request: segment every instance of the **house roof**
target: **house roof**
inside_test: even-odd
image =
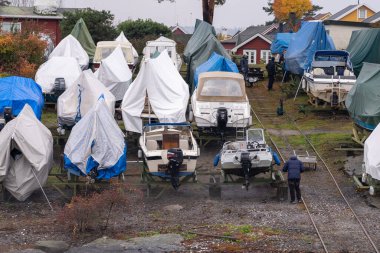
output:
[[[369,23],[374,23],[380,21],[380,12],[375,13],[373,16],[372,16],[368,18],[363,20],[362,22]]]
[[[176,29],[182,30],[181,31],[185,34],[191,34],[193,33],[189,31],[192,29],[188,29],[184,27],[177,25],[175,26],[171,26],[170,28],[173,33]]]
[[[350,5],[338,12],[333,15],[326,20],[339,20],[344,17],[351,13],[352,12],[364,6],[369,9],[372,9],[367,6],[368,5],[362,4],[359,4],[355,5]]]
[[[3,18],[19,18],[40,19],[59,19],[59,20],[63,18],[62,14],[58,12],[57,13],[56,15],[41,15],[34,13],[34,11],[33,7],[22,7],[8,6],[4,6],[0,8],[0,17]]]
[[[315,20],[323,20],[332,16],[333,15],[329,12],[327,13],[322,13],[318,14],[312,18]]]
[[[236,36],[237,38],[237,45],[241,44],[248,40],[257,34],[261,34],[264,35],[268,33],[275,28],[277,28],[277,26],[275,25],[270,25],[266,26],[251,26],[241,32]]]
[[[232,43],[236,44],[237,40],[237,36],[221,41],[222,45],[224,43]]]

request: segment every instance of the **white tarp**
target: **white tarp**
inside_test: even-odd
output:
[[[144,61],[137,76],[125,94],[122,104],[122,112],[124,124],[127,131],[131,131],[141,133],[142,129],[142,123],[141,114],[144,108],[146,95],[148,96],[149,102],[155,114],[158,118],[160,122],[167,123],[178,123],[186,121],[185,112],[186,112],[189,96],[189,88],[187,84],[183,79],[173,64],[166,50],[165,49],[157,58]]]
[[[366,172],[367,174],[371,175],[371,177],[375,179],[380,180],[380,144],[379,146],[380,140],[380,124],[379,124],[366,140],[364,144],[364,160]]]
[[[161,36],[157,39],[152,41],[147,41],[146,46],[143,50],[144,57],[143,61],[145,59],[151,58],[158,53],[160,53],[166,49],[168,52],[169,56],[179,71],[180,69],[182,64],[182,60],[179,54],[177,54],[176,49],[176,43],[175,41],[170,39],[163,36]]]
[[[77,60],[82,69],[87,69],[89,62],[89,57],[87,53],[82,47],[79,41],[74,37],[70,34],[70,35],[66,36],[56,47],[51,53],[49,56],[49,60],[50,58],[58,56],[73,57]]]
[[[99,99],[90,111],[73,128],[64,150],[65,158],[65,168],[68,164],[70,169],[80,170],[85,176],[93,169],[94,165],[88,162],[90,157],[100,165],[97,168],[99,175],[106,173],[102,178],[106,178],[108,179],[119,174],[125,170],[126,162],[125,152],[126,148],[124,139],[124,135],[117,124],[103,99]],[[112,171],[105,172],[100,172],[100,170],[106,170],[112,167]],[[75,174],[77,171],[71,171]],[[123,161],[118,160],[123,159]]]
[[[48,93],[52,91],[54,87],[56,77],[57,78],[65,78],[65,83],[66,89],[73,85],[80,75],[82,71],[76,59],[72,57],[52,57],[46,62],[41,65],[38,69],[35,76],[35,81],[41,86],[43,93]]]
[[[131,44],[124,34],[124,32],[122,31],[119,36],[115,39],[115,41],[122,42],[127,42]],[[139,56],[137,51],[136,50],[133,46],[132,44],[132,46],[133,54],[134,58],[138,58]]]
[[[23,109],[17,117],[6,124],[4,128],[0,133],[0,182],[2,181],[5,188],[19,201],[23,201],[29,197],[36,189],[41,189],[36,178],[37,177],[41,185],[45,184],[47,180],[48,174],[52,166],[53,158],[53,139],[51,133],[36,117],[32,109],[29,105],[25,105]]]
[[[111,113],[114,114],[115,102],[115,97],[95,76],[90,69],[85,71],[83,71],[79,78],[75,82],[75,84],[70,87],[58,98],[57,104],[58,124],[66,126],[72,126],[84,116],[96,103],[101,96],[103,96],[108,107]]]
[[[119,45],[106,59],[102,60],[99,69],[95,72],[95,76],[106,86],[115,97],[116,101],[123,100],[124,95],[132,81],[132,73],[128,66],[123,54],[122,50]]]
[[[45,15],[56,15],[57,11],[57,10],[59,7],[59,5],[58,0],[34,0],[33,6],[34,8],[34,12],[38,14]]]

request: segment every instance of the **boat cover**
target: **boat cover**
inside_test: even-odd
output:
[[[132,46],[133,56],[134,58],[138,58],[139,56],[137,51],[129,41],[124,34],[124,33],[122,30],[120,34],[115,40],[115,41],[122,42],[126,42],[131,44]]]
[[[117,124],[103,99],[99,99],[83,118],[73,127],[64,150],[64,167],[71,173],[80,176],[88,175],[91,170],[95,169],[97,179],[109,179],[120,174],[126,170],[126,157],[127,147],[124,140],[124,135]]]
[[[64,78],[65,82],[66,89],[73,85],[80,75],[82,71],[76,59],[72,57],[52,57],[46,62],[41,65],[38,69],[35,76],[35,80],[41,87],[43,93],[49,93],[54,89],[55,83],[56,78]]]
[[[100,97],[104,97],[106,103],[111,114],[114,114],[115,104],[115,97],[95,76],[90,69],[85,71],[83,71],[79,78],[75,81],[75,85],[70,86],[63,94],[59,96],[57,103],[57,110],[58,122],[60,126],[72,126],[80,120],[93,107],[94,107],[97,101]]]
[[[364,144],[364,159],[365,169],[367,174],[371,175],[371,177],[377,180],[380,180],[380,144],[379,146],[380,138],[380,125],[378,125],[375,129],[370,135],[367,139]]]
[[[284,50],[287,50],[292,37],[296,33],[277,33],[274,41],[272,42],[271,47],[271,53],[274,54],[282,54]]]
[[[335,46],[330,36],[328,35],[322,22],[318,21],[311,21],[309,22],[303,22],[300,30],[296,33],[292,37],[290,41],[289,46],[285,55],[285,64],[286,70],[294,74],[302,75],[304,71],[310,68],[313,58],[315,52],[319,50],[335,50]]]
[[[82,69],[86,69],[88,67],[89,61],[89,57],[86,52],[82,47],[78,40],[73,36],[70,34],[64,38],[56,47],[51,53],[49,56],[49,60],[53,57],[61,56],[68,57],[74,57],[78,62]]]
[[[371,28],[369,29],[364,29],[352,32],[351,38],[347,50],[351,56],[351,60],[353,64],[354,71],[356,76],[358,76],[360,72],[363,65],[363,62],[376,63],[380,64],[380,28]]]
[[[213,52],[209,59],[201,65],[197,67],[194,76],[194,88],[196,88],[198,83],[198,78],[201,73],[206,72],[221,71],[228,72],[232,72],[239,73],[239,71],[235,63],[233,62],[229,59],[218,54],[214,52]]]
[[[132,81],[132,73],[128,66],[123,54],[122,50],[119,45],[108,57],[101,61],[101,64],[99,68],[95,73],[95,75],[108,89],[115,97],[116,101],[123,100],[124,95]]]
[[[3,185],[17,200],[22,201],[26,199],[36,190],[40,188],[39,183],[43,185],[47,182],[48,175],[53,163],[53,140],[51,132],[37,119],[31,107],[26,104],[17,117],[6,124],[0,134],[0,181]]]
[[[141,133],[142,129],[142,123],[141,114],[144,108],[146,96],[147,94],[151,107],[161,123],[178,123],[187,121],[185,115],[189,97],[189,90],[187,85],[172,62],[166,50],[164,50],[157,58],[145,60],[142,65],[137,77],[132,83],[124,96],[122,104],[122,112],[124,124],[127,131]]]
[[[17,116],[22,110],[27,103],[31,107],[38,119],[41,119],[42,110],[44,105],[44,100],[41,88],[38,84],[31,79],[22,77],[14,76],[9,77],[0,78],[0,113],[3,113],[5,107],[12,107],[13,116]]]
[[[90,61],[92,61],[95,53],[96,47],[96,46],[93,40],[83,19],[81,18],[80,18],[75,25],[71,32],[71,35],[75,37],[78,40],[82,47],[87,53],[89,57]]]
[[[231,58],[223,46],[220,42],[216,37],[216,33],[214,27],[208,23],[197,19],[195,26],[195,30],[193,34],[188,42],[184,51],[184,59],[187,64],[187,73],[186,80],[190,85],[192,90],[194,89],[193,84],[194,78],[194,74],[197,67],[207,61],[213,52],[215,52],[229,59]]]
[[[364,63],[361,71],[359,76],[356,81],[356,83],[351,89],[346,98],[345,103],[348,110],[355,123],[369,130],[373,130],[379,124],[380,120],[380,64],[368,63]]]

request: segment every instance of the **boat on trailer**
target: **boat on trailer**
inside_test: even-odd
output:
[[[251,178],[258,174],[271,171],[274,168],[272,167],[274,158],[270,147],[266,143],[263,129],[259,128],[253,128],[246,131],[246,139],[239,141],[229,141],[224,143],[220,154],[221,170],[222,176],[225,182],[228,175],[233,175],[244,178],[244,182],[243,186],[248,190]],[[279,163],[278,158],[275,162]]]
[[[191,127],[189,123],[154,123],[145,125],[141,136],[139,139],[139,144],[142,152],[139,156],[143,156],[144,162],[144,172],[143,176],[156,176],[161,178],[166,181],[170,181],[175,189],[178,189],[180,184],[181,178],[187,178],[192,177],[196,180],[196,165],[200,152],[198,145],[193,135]]]
[[[310,68],[305,71],[302,81],[302,88],[309,94],[311,104],[318,105],[321,100],[333,107],[338,108],[345,108],[344,102],[348,93],[356,82],[356,77],[354,74],[352,65],[349,54],[348,52],[340,50],[322,50],[315,53],[312,63]]]
[[[192,110],[190,114],[190,118],[194,118],[196,124],[199,132],[219,133],[223,136],[227,131],[243,131],[252,124],[251,107],[245,89],[245,82],[243,76],[238,73],[215,71],[217,72],[205,72],[200,74],[197,88],[195,89],[191,99],[191,106]]]

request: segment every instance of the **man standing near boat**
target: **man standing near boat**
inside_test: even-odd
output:
[[[304,170],[304,168],[303,163],[299,160],[298,160],[296,156],[292,156],[285,164],[282,170],[284,172],[288,172],[288,182],[290,193],[291,199],[291,203],[294,204],[296,203],[295,197],[297,197],[298,203],[302,203],[300,187],[301,174]]]
[[[267,65],[266,64],[266,69],[268,73],[268,79],[269,77],[268,84],[268,91],[272,90],[275,77],[276,74],[275,67],[274,57],[271,57],[271,59]]]

